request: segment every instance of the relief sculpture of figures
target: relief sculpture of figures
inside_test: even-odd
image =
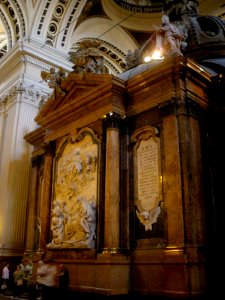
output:
[[[76,142],[73,140],[68,140],[63,144],[57,160],[55,179],[54,199],[52,204],[51,223],[52,240],[48,245],[49,248],[95,248],[96,232],[96,214],[97,192],[97,156],[98,146],[93,141],[91,134],[77,135],[77,136]],[[89,130],[85,129],[85,133]]]
[[[57,244],[59,245],[63,243],[64,237],[64,232],[65,224],[67,221],[66,207],[66,203],[64,202],[60,203],[56,201],[54,204],[54,207],[52,211],[52,222],[51,227],[53,239],[52,237],[52,244]]]
[[[86,243],[88,246],[96,237],[96,232],[95,234],[96,226],[96,205],[94,201],[92,201],[88,202],[87,199],[83,198],[78,198],[78,203],[81,204],[82,209],[81,214],[80,223],[82,227],[86,233],[86,240],[83,242]]]

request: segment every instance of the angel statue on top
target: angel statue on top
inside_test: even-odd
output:
[[[183,56],[182,55],[181,49],[185,48],[187,44],[186,44],[185,40],[187,36],[186,29],[185,27],[181,25],[179,26],[175,24],[171,23],[169,18],[167,15],[163,15],[162,18],[162,27],[157,29],[155,33],[156,47],[162,49],[163,55],[173,55],[175,54]]]
[[[73,68],[75,73],[80,73],[84,72],[102,74],[102,73],[106,73],[106,69],[104,65],[104,58],[99,52],[98,48],[101,44],[100,41],[85,39],[87,40],[80,41],[78,50],[74,52],[70,52],[70,58],[69,60],[74,64]]]

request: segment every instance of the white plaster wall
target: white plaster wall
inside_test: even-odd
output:
[[[47,101],[47,97],[53,92],[43,80],[40,75],[42,70],[48,71],[52,65],[55,68],[63,67],[67,72],[70,71],[70,65],[63,54],[55,50],[50,53],[45,49],[41,50],[38,43],[34,41],[21,43],[11,49],[2,59],[0,63],[0,165],[0,244],[4,250],[4,255],[10,255],[11,251],[21,249],[23,250],[26,232],[26,218],[27,206],[29,198],[28,192],[29,178],[31,166],[31,156],[32,146],[25,142],[24,135],[32,131],[36,127],[35,118],[38,112],[38,107],[39,103],[44,97]]]

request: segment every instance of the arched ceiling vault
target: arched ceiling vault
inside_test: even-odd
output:
[[[81,0],[38,0],[34,1],[16,0],[0,0],[0,58],[16,44],[20,40],[31,38],[35,39],[42,43],[44,48],[46,44],[68,54],[75,49],[79,42],[85,39],[99,40],[102,43],[98,50],[104,55],[107,68],[113,73],[119,73],[123,71],[125,67],[125,56],[128,50],[133,50],[141,46],[149,37],[155,26],[161,24],[162,7],[164,1],[156,0]],[[199,13],[205,15],[213,15],[225,18],[225,6],[223,0],[199,0]]]

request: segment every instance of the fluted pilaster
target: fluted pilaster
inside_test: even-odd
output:
[[[1,128],[2,139],[1,141],[0,164],[0,188],[1,230],[1,245],[9,251],[12,249],[24,249],[24,245],[26,230],[26,212],[28,193],[28,186],[30,171],[30,155],[31,147],[23,139],[23,135],[34,128],[34,118],[37,112],[37,107],[34,100],[33,102],[27,100],[25,88],[20,85],[10,89],[10,92],[4,98],[0,97],[1,105],[0,113],[2,117]]]

